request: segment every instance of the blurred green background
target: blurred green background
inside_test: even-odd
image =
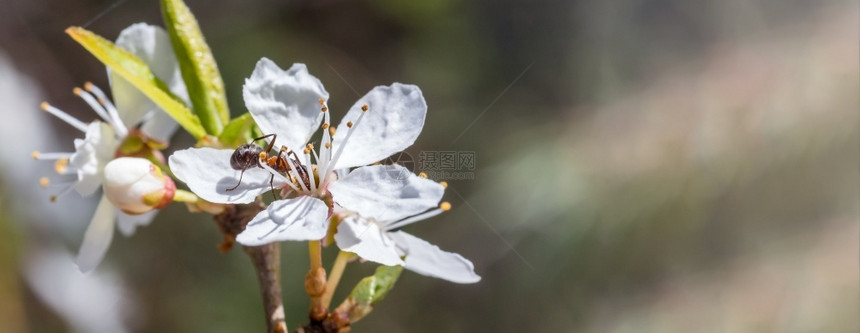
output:
[[[240,88],[259,57],[269,57],[283,67],[302,61],[327,86],[335,119],[370,88],[396,81],[420,85],[430,107],[425,129],[408,153],[417,157],[423,151],[475,152],[474,180],[450,180],[446,198],[455,209],[405,230],[471,260],[484,280],[475,285],[458,285],[408,272],[371,315],[353,326],[355,332],[530,332],[535,331],[652,332],[857,332],[860,328],[858,251],[860,200],[858,142],[860,7],[856,1],[761,0],[481,1],[287,1],[187,0],[209,42],[225,81],[232,114],[245,113]],[[104,67],[62,32],[68,26],[81,25],[111,39],[132,22],[162,23],[158,1],[100,1],[0,0],[0,114],[2,118],[2,231],[8,240],[0,244],[0,331],[44,332],[106,330],[145,332],[256,332],[264,329],[258,285],[247,257],[240,250],[221,255],[214,246],[222,239],[210,218],[174,204],[130,238],[117,236],[97,275],[109,282],[76,285],[62,273],[32,269],[38,254],[49,250],[76,253],[95,201],[70,195],[51,205],[37,180],[51,171],[28,157],[31,150],[72,150],[75,131],[38,110],[43,99],[85,120],[95,117],[70,91],[87,80],[108,87]],[[305,243],[284,243],[282,280],[289,327],[305,324],[308,305],[302,282],[308,266]],[[362,277],[373,273],[373,263],[349,265],[335,303]],[[176,135],[172,149],[193,145],[190,135]],[[329,247],[323,257],[329,263],[337,253]],[[114,297],[98,298],[108,284]],[[53,287],[40,293],[36,285]]]

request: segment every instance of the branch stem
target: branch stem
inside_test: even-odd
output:
[[[247,246],[243,247],[245,251],[251,259],[257,273],[262,295],[267,325],[267,332],[284,333],[288,331],[285,319],[280,282],[280,242],[275,242],[266,245],[253,247]]]
[[[322,267],[321,241],[309,241],[309,252],[311,271]]]
[[[262,296],[268,333],[284,333],[288,332],[282,300],[282,293],[280,283],[280,243],[276,242],[260,246],[246,246],[242,248],[250,258],[258,277]],[[260,201],[246,205],[225,205],[222,212],[214,216],[217,224],[224,236],[224,241],[218,247],[224,252],[229,251],[235,241],[236,235],[244,230],[248,222],[261,211],[265,208]]]
[[[345,268],[348,262],[356,256],[352,252],[340,251],[333,265],[326,285],[325,292],[321,298],[321,303],[324,308],[329,308],[333,295],[343,274]]]
[[[327,307],[323,306],[322,297],[326,291],[326,271],[322,266],[321,241],[309,241],[309,247],[310,269],[305,279],[305,288],[311,302],[309,317],[313,320],[321,321],[327,317],[328,313]]]

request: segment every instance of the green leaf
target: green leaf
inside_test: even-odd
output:
[[[209,134],[218,135],[229,120],[229,112],[227,104],[223,81],[212,53],[201,32],[196,19],[182,0],[161,0],[162,11],[166,26],[170,35],[175,54],[195,112],[199,117],[203,126]]]
[[[200,121],[180,99],[171,93],[165,83],[157,78],[147,65],[141,60],[129,52],[118,47],[111,42],[92,32],[80,27],[69,27],[65,32],[103,63],[129,82],[159,106],[187,131],[196,138],[200,138],[207,133],[201,125]]]
[[[351,317],[358,315],[355,320],[359,319],[369,313],[375,304],[382,300],[393,287],[403,270],[403,266],[379,266],[374,275],[365,278],[360,281],[352,291],[349,296],[354,305]]]
[[[224,128],[224,129],[217,139],[226,147],[230,147],[234,148],[249,142],[254,138],[253,134],[256,123],[249,113],[246,113],[231,120]]]
[[[366,277],[360,281],[353,289],[349,295],[334,311],[332,315],[335,317],[346,317],[350,323],[356,322],[364,317],[372,311],[375,304],[382,300],[385,296],[393,287],[403,270],[403,266],[379,266],[373,276]]]

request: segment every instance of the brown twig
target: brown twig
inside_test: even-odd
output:
[[[260,283],[266,317],[268,332],[286,333],[287,329],[282,301],[282,296],[280,284],[280,271],[279,267],[280,257],[280,249],[279,242],[275,242],[266,245],[253,247],[245,246],[244,249],[251,259],[257,272],[258,278]]]
[[[280,244],[276,242],[261,246],[244,246],[244,250],[250,258],[257,273],[262,295],[267,326],[267,332],[286,333],[287,328],[283,306],[280,282]],[[235,241],[236,235],[242,231],[250,220],[265,208],[260,201],[247,205],[228,205],[222,214],[215,215],[215,221],[224,235],[224,241],[219,245],[219,249],[225,252],[230,250]]]

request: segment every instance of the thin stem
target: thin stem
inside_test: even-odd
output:
[[[309,315],[311,319],[320,321],[326,318],[328,314],[328,309],[322,303],[322,296],[326,290],[326,274],[325,270],[322,266],[321,241],[309,241],[309,247],[310,269],[305,279],[305,289],[310,298],[311,306]]]
[[[321,245],[320,241],[309,241],[309,253],[311,270],[313,270],[322,267]]]
[[[178,202],[192,203],[196,203],[199,201],[199,197],[197,197],[194,193],[187,191],[179,189],[176,189],[174,194],[173,201]]]
[[[336,289],[343,274],[345,268],[348,262],[356,256],[350,252],[340,251],[331,269],[328,281],[326,285],[325,292],[321,298],[322,306],[325,308],[329,308],[334,292]]]

